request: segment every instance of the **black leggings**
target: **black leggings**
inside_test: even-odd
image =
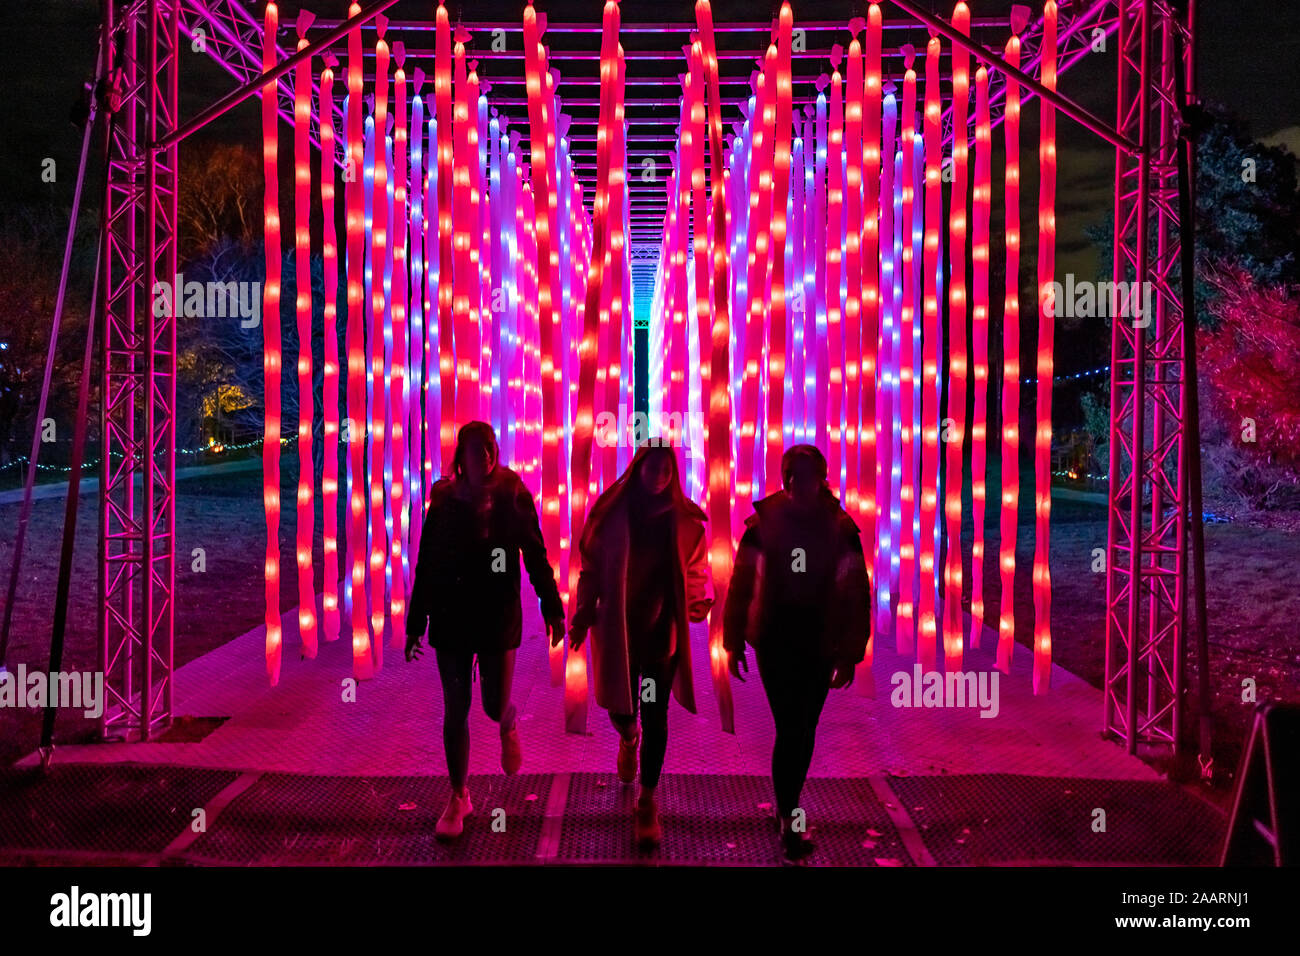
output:
[[[627,715],[610,712],[611,722],[625,739],[634,733],[639,711],[642,732],[640,748],[640,777],[642,786],[650,790],[657,786],[665,758],[668,726],[668,706],[676,665],[676,657],[658,663],[631,667],[633,714]],[[654,681],[654,701],[641,702],[641,686],[643,677]]]
[[[472,667],[475,655],[471,652],[450,651],[437,649],[436,656],[444,697],[443,737],[447,764],[452,785],[459,791],[464,788],[468,777],[469,739],[468,719],[472,701]],[[478,654],[478,664],[483,708],[488,717],[500,723],[502,732],[510,731],[516,724],[516,707],[510,699],[516,651],[511,649],[499,654]]]
[[[772,759],[772,775],[778,812],[789,817],[797,807],[813,756],[816,728],[829,691],[833,664],[805,651],[770,644],[759,647],[756,654],[758,670],[774,717],[776,736]]]

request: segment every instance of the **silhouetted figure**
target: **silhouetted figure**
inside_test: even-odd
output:
[[[781,461],[783,490],[753,503],[755,512],[746,522],[725,606],[724,641],[732,674],[742,680],[741,667],[748,671],[744,644],[755,646],[758,670],[774,717],[776,736],[772,760],[772,774],[784,850],[790,859],[800,859],[814,849],[801,824],[807,816],[795,813],[813,754],[816,729],[829,689],[849,686],[856,666],[864,657],[869,631],[869,583],[859,530],[827,486],[827,464],[821,453],[811,445],[796,445],[787,450]]]
[[[407,661],[421,656],[420,640],[430,622],[429,643],[435,650],[444,699],[443,739],[453,794],[436,827],[439,838],[457,837],[472,806],[467,787],[472,668],[477,656],[484,712],[500,724],[502,769],[509,775],[518,771],[522,759],[515,708],[510,698],[516,651],[521,642],[520,553],[539,601],[548,633],[558,638],[563,634],[564,610],[540,529],[533,497],[516,472],[498,464],[499,450],[492,426],[475,420],[459,429],[451,478],[442,478],[431,488],[407,620]]]
[[[691,669],[688,623],[705,620],[710,606],[704,512],[682,492],[675,452],[668,446],[647,443],[640,446],[626,472],[593,504],[580,541],[581,568],[571,623],[572,646],[580,648],[590,628],[596,703],[607,709],[620,738],[617,760],[618,777],[627,784],[635,780],[639,740],[641,783],[635,811],[635,836],[641,844],[657,844],[661,837],[655,793],[666,752],[669,690],[690,713],[696,711]]]

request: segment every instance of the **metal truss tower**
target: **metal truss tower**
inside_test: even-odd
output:
[[[100,722],[101,736],[148,739],[170,722],[172,713],[175,558],[175,455],[176,331],[173,302],[156,303],[155,282],[172,283],[176,271],[177,149],[151,146],[177,126],[177,44],[178,0],[105,0],[102,26],[111,92],[106,138],[107,170],[100,232],[106,257],[101,279],[102,435],[99,559],[99,665],[105,677],[106,707]]]
[[[1123,740],[1131,754],[1141,745],[1178,749],[1183,720],[1187,618],[1186,558],[1188,522],[1202,519],[1189,513],[1188,445],[1200,439],[1188,430],[1188,357],[1184,307],[1180,286],[1182,241],[1178,173],[1181,117],[1194,92],[1191,16],[1165,0],[1119,0],[1117,130],[1138,144],[1137,153],[1116,152],[1114,214],[1114,282],[1131,283],[1128,316],[1112,318],[1110,462],[1104,732]]]

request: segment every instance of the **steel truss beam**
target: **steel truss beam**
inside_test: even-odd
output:
[[[106,256],[102,277],[102,454],[100,507],[99,666],[104,675],[106,706],[100,721],[100,735],[148,738],[171,722],[173,699],[176,333],[173,302],[155,309],[154,283],[172,283],[176,270],[177,149],[156,150],[146,147],[177,126],[177,0],[105,0],[103,30],[113,88],[108,125],[106,190],[100,231]]]
[[[1104,732],[1124,741],[1130,754],[1143,744],[1179,749],[1184,701],[1185,615],[1184,570],[1188,521],[1186,459],[1187,441],[1198,439],[1186,433],[1184,320],[1179,284],[1178,123],[1182,104],[1177,101],[1175,72],[1182,71],[1193,91],[1186,50],[1191,48],[1188,26],[1165,0],[1119,0],[1117,128],[1140,145],[1138,154],[1116,153],[1114,224],[1114,282],[1136,282],[1143,295],[1150,288],[1150,310],[1137,317],[1112,317],[1111,403]]]
[[[247,87],[261,76],[260,24],[234,0],[102,0],[116,112],[108,128],[108,172],[101,230],[107,264],[102,278],[103,436],[100,530],[100,655],[110,701],[100,732],[148,737],[171,718],[174,611],[175,323],[171,308],[156,316],[151,288],[156,280],[172,281],[176,265],[176,143],[183,131],[177,113],[177,44],[182,35]],[[1166,0],[1061,0],[1060,74],[1087,53],[1093,30],[1118,31],[1119,58],[1116,126],[1115,214],[1115,280],[1150,282],[1153,309],[1143,322],[1112,322],[1112,401],[1104,729],[1125,740],[1131,753],[1141,743],[1178,744],[1182,705],[1185,595],[1183,581],[1187,503],[1183,312],[1174,282],[1179,254],[1175,70],[1186,69],[1190,31]],[[1026,77],[1037,74],[1042,23],[1037,17],[1024,32]],[[291,124],[294,98],[287,72],[277,82],[279,113]],[[989,92],[994,124],[1000,119],[1005,78],[995,67]],[[647,242],[634,245],[639,280],[660,249]],[[1188,69],[1186,89],[1195,92]]]

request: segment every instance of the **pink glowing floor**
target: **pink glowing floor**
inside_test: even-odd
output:
[[[268,687],[263,660],[263,629],[252,630],[176,671],[176,716],[230,718],[206,738],[194,743],[117,743],[59,747],[57,761],[85,763],[158,763],[222,769],[344,775],[445,775],[440,732],[441,694],[432,654],[408,665],[399,649],[385,648],[385,663],[374,679],[359,683],[355,702],[344,702],[344,681],[352,676],[348,639],[322,645],[316,660],[302,660],[294,652],[296,612],[285,614],[285,653],[280,685]],[[891,674],[912,669],[912,661],[895,655],[889,639],[876,641],[875,698],[863,696],[858,685],[831,693],[819,729],[812,776],[901,776],[998,773],[1153,781],[1160,775],[1099,735],[1102,693],[1055,665],[1050,693],[1035,698],[1030,689],[1029,650],[1018,645],[1011,675],[1000,675],[998,716],[981,718],[978,709],[896,708],[890,704]],[[564,733],[561,689],[551,686],[536,602],[525,592],[525,635],[514,684],[527,773],[611,771],[617,738],[604,713],[591,701],[586,735]],[[707,671],[704,630],[694,631],[698,716],[671,705],[667,773],[767,774],[774,728],[755,670],[744,684],[734,682],[737,734],[722,733]],[[476,689],[470,770],[474,774],[500,773],[495,725],[480,710]],[[984,649],[968,652],[966,670],[991,670],[995,633],[985,630]]]

